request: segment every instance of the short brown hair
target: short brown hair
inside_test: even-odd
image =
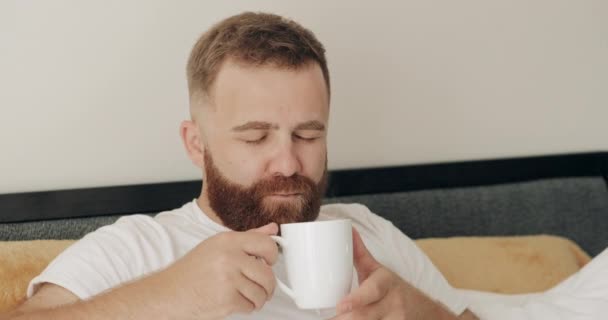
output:
[[[202,35],[193,48],[187,64],[187,70],[188,86],[190,95],[201,92],[208,95],[209,90],[219,71],[220,64],[227,58],[233,58],[240,62],[252,65],[274,64],[279,67],[292,68],[296,69],[313,62],[318,63],[325,79],[328,95],[330,91],[330,82],[324,48],[312,32],[293,21],[274,14],[246,12],[228,18],[218,23]]]

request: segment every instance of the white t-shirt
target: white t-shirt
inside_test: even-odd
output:
[[[65,288],[84,300],[92,297],[102,292],[164,268],[187,253],[198,244],[215,234],[230,230],[210,219],[193,200],[180,208],[160,213],[153,217],[145,215],[133,215],[121,218],[111,225],[105,226],[89,234],[68,248],[49,264],[43,272],[32,280],[28,286],[27,295],[31,297],[39,285],[48,282]],[[331,204],[322,206],[318,220],[351,219],[353,225],[359,232],[366,246],[374,257],[383,265],[396,273],[432,298],[440,302],[455,314],[461,314],[467,307],[466,299],[457,291],[451,287],[425,254],[406,236],[389,221],[371,212],[367,207],[357,204]],[[275,290],[274,296],[261,310],[248,315],[235,314],[228,319],[282,319],[303,320],[322,319],[334,314],[336,310],[326,310],[321,315],[314,310],[299,310],[293,301],[280,290]],[[275,275],[280,279],[286,279],[284,264],[280,256],[273,268]],[[359,287],[354,271],[353,288]]]

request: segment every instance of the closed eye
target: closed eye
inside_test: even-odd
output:
[[[303,136],[295,135],[295,139],[296,137],[297,139],[306,141],[310,142],[315,140],[319,138],[320,137],[307,137]]]
[[[245,143],[253,145],[260,144],[266,139],[266,135],[265,135],[261,137],[261,138],[253,140],[244,140]]]

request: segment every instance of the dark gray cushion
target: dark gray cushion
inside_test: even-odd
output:
[[[608,191],[603,178],[588,178],[570,178],[550,179],[528,182],[489,186],[431,190],[399,193],[353,196],[330,199],[327,202],[353,202],[365,204],[374,212],[390,220],[410,237],[417,238],[480,235],[520,235],[546,233],[564,236],[573,240],[591,255],[595,255],[608,246]]]
[[[11,240],[11,241],[20,240],[51,239],[78,239],[102,226],[113,223],[121,216],[104,216],[102,217],[94,217],[50,220],[30,222],[14,223],[8,223],[0,224],[0,241]]]
[[[591,255],[595,255],[608,246],[608,190],[602,177],[570,178],[548,179],[529,182],[488,186],[352,196],[326,199],[326,203],[348,203],[353,202],[365,204],[374,212],[390,220],[410,237],[415,238],[479,235],[519,235],[544,233],[565,236],[575,241]],[[114,222],[119,216],[99,217],[19,223],[0,224],[0,240],[55,239],[77,239],[101,226]]]

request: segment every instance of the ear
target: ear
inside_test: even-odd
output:
[[[194,121],[190,120],[183,120],[180,126],[180,135],[185,148],[193,164],[202,169],[204,168],[204,155],[203,151],[204,149],[203,140],[201,134],[197,125]]]

